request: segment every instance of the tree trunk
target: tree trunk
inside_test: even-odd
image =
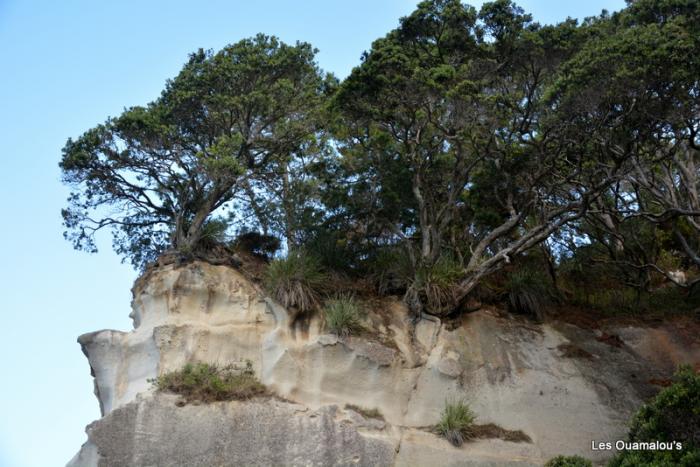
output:
[[[550,250],[546,243],[542,243],[541,247],[547,266],[548,271],[550,276],[552,280],[553,287],[558,297],[560,291],[559,290],[556,269],[552,255]]]
[[[201,239],[202,231],[202,227],[211,213],[220,195],[218,189],[214,189],[206,199],[204,203],[195,214],[190,225],[189,225],[185,233],[184,231],[178,240],[177,249],[184,253],[192,253]]]
[[[283,184],[282,201],[282,205],[285,219],[284,232],[287,245],[287,251],[290,251],[296,247],[295,230],[293,227],[294,217],[294,210],[292,202],[290,198],[290,185],[288,167],[285,165],[282,180]]]

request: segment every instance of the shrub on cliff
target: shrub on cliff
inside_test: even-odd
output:
[[[549,280],[544,273],[530,268],[514,271],[509,277],[506,283],[506,288],[509,308],[514,312],[526,314],[541,318],[541,311],[551,297],[551,291],[549,285]]]
[[[440,420],[436,427],[438,433],[455,446],[461,446],[465,439],[473,438],[473,428],[475,416],[468,404],[464,401],[460,400],[458,401],[446,401]]]
[[[327,329],[334,334],[342,337],[347,336],[356,332],[361,328],[360,320],[361,310],[354,298],[350,296],[339,296],[339,297],[328,301],[324,307],[325,321]]]
[[[271,262],[265,274],[265,288],[272,297],[287,308],[295,307],[301,312],[307,311],[315,307],[318,303],[318,295],[327,280],[327,276],[323,271],[317,258],[301,250],[290,251],[286,258],[278,259]]]
[[[254,396],[266,394],[265,386],[256,377],[251,363],[247,362],[245,369],[237,369],[231,366],[221,367],[213,364],[201,363],[188,363],[181,370],[165,373],[152,381],[158,390],[182,395],[184,402],[197,401],[208,402],[228,400],[237,400],[248,399]]]
[[[544,467],[592,467],[592,462],[580,456],[565,456],[561,455],[551,459],[546,463]]]
[[[417,289],[429,311],[435,314],[441,314],[452,311],[456,304],[457,290],[457,286],[462,275],[463,268],[454,258],[448,255],[443,255],[432,265],[419,268],[416,274],[414,285]]]
[[[240,234],[235,240],[233,244],[234,249],[265,258],[270,258],[280,249],[280,240],[272,235],[267,235],[252,231]]]
[[[683,449],[633,450],[623,451],[614,458],[608,466],[613,467],[652,466],[693,466],[700,465],[700,376],[688,366],[679,369],[674,378],[674,384],[660,392],[651,402],[642,406],[634,416],[630,428],[629,443],[646,443],[663,442],[670,445],[681,443]]]
[[[399,293],[403,294],[411,282],[413,277],[413,267],[409,258],[405,251],[398,248],[381,248],[368,262],[369,276],[371,280],[381,295],[385,295],[393,293]]]

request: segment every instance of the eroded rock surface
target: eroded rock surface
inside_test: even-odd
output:
[[[102,419],[87,427],[91,442],[99,453],[99,465],[111,467],[166,465],[170,466],[275,465],[348,465],[371,466],[392,464],[395,454],[395,443],[391,438],[360,435],[353,423],[338,417],[336,406],[327,406],[314,412],[294,404],[273,400],[257,400],[242,402],[224,402],[176,407],[177,396],[159,394],[131,402],[114,410]]]
[[[318,317],[290,327],[286,311],[265,296],[235,269],[196,262],[182,267],[166,266],[150,272],[135,284],[132,316],[135,328],[131,333],[107,330],[83,335],[78,339],[89,360],[103,417],[88,427],[89,439],[70,465],[539,465],[557,454],[577,454],[600,461],[611,453],[590,451],[591,440],[615,440],[625,436],[627,419],[645,397],[654,392],[648,380],[670,374],[675,364],[700,362],[699,348],[670,337],[664,341],[664,356],[657,355],[650,343],[665,331],[640,328],[612,329],[631,344],[615,347],[596,339],[598,332],[560,323],[537,325],[487,309],[466,315],[459,325],[448,327],[434,319],[420,321],[413,331],[404,306],[394,299],[369,312],[368,321],[377,334],[343,339],[324,333]],[[260,378],[275,394],[292,402],[271,399],[176,407],[172,396],[155,394],[147,380],[195,361],[234,365],[249,359]],[[467,399],[481,423],[494,423],[511,430],[521,430],[532,439],[532,444],[480,439],[457,449],[424,428],[437,423],[446,399]],[[352,410],[344,410],[345,403],[381,411],[385,422],[368,421]],[[581,353],[562,352],[562,348],[582,348]]]

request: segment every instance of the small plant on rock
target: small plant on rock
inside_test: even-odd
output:
[[[295,307],[300,312],[305,312],[315,307],[318,303],[318,295],[327,280],[327,276],[323,271],[319,261],[313,256],[301,250],[290,252],[286,258],[278,259],[271,262],[267,269],[265,276],[265,287],[272,297],[287,308]]]
[[[580,456],[565,456],[561,455],[556,457],[549,460],[545,465],[545,467],[592,467],[592,462]]]
[[[473,435],[473,428],[475,419],[475,415],[467,403],[461,399],[457,401],[446,401],[441,417],[440,422],[436,425],[437,432],[455,446],[461,446],[466,439],[470,439]]]
[[[361,327],[361,312],[359,306],[352,296],[340,296],[339,297],[328,301],[324,307],[326,326],[329,331],[341,337],[345,337],[357,332]]]
[[[205,402],[248,399],[252,397],[266,394],[266,387],[256,378],[251,362],[248,361],[244,369],[237,369],[232,366],[220,367],[214,364],[202,363],[188,363],[180,370],[166,373],[151,381],[158,390],[182,395],[184,402],[198,401]]]
[[[441,314],[452,310],[456,304],[456,287],[463,274],[463,268],[455,259],[448,255],[442,255],[435,263],[428,267],[418,268],[414,285],[421,295],[425,296],[425,303],[429,311],[437,314]]]

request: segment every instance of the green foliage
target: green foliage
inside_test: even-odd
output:
[[[651,403],[643,405],[634,417],[631,426],[629,435],[631,441],[647,441],[651,440],[668,441],[679,441],[687,445],[696,444],[700,445],[700,376],[689,365],[679,369],[674,378],[674,383],[669,387],[661,391]]]
[[[431,265],[424,265],[415,270],[411,261],[405,250],[399,247],[386,247],[381,249],[369,263],[370,276],[380,294],[399,293],[406,293],[415,297],[421,301],[431,313],[440,314],[452,310],[455,305],[456,291],[456,286],[464,274],[464,269],[458,261],[451,256],[446,254],[441,256]]]
[[[286,258],[275,259],[269,265],[265,273],[265,287],[269,294],[286,308],[296,307],[300,312],[308,311],[317,306],[319,295],[327,280],[328,276],[322,269],[319,261],[316,257],[302,250],[295,250],[288,253]]]
[[[405,251],[400,248],[394,247],[386,247],[378,250],[375,255],[369,262],[368,267],[371,279],[377,288],[378,292],[383,295],[393,293],[403,293],[413,280],[413,267],[409,258]]]
[[[207,221],[202,225],[199,243],[198,247],[206,249],[218,245],[225,245],[228,241],[227,231],[229,226],[225,220],[216,218]]]
[[[593,467],[592,462],[580,456],[575,455],[573,456],[565,456],[561,455],[551,459],[546,463],[544,467]]]
[[[612,459],[608,464],[608,467],[694,467],[700,464],[700,449],[696,448],[686,449],[680,451],[626,451]]]
[[[344,337],[355,333],[361,329],[361,313],[360,306],[352,296],[341,296],[327,301],[323,308],[326,326],[329,331],[339,336]]]
[[[637,305],[638,292],[631,288],[622,286],[612,288],[608,285],[607,287],[602,287],[589,291],[585,291],[579,288],[574,288],[571,303],[587,308],[597,310],[609,315],[614,315],[633,314],[641,311]]]
[[[697,465],[700,461],[700,377],[691,367],[687,366],[679,369],[674,378],[675,382],[669,387],[663,390],[650,402],[642,406],[633,418],[629,433],[629,442],[653,442],[657,441],[682,443],[682,450],[658,450],[624,451],[616,456],[610,464],[611,467]]]
[[[255,396],[264,395],[266,391],[265,386],[260,383],[256,377],[252,367],[252,363],[248,361],[245,368],[240,370],[231,366],[221,367],[211,364],[204,363],[186,364],[181,370],[165,373],[152,381],[156,388],[161,391],[176,393],[182,396],[185,402],[197,401],[206,402],[248,399]]]
[[[226,231],[258,231],[239,237],[236,247],[270,259],[284,240],[289,256],[270,265],[265,287],[281,303],[304,311],[316,307],[327,270],[349,278],[368,273],[381,294],[402,294],[412,311],[446,314],[488,280],[547,241],[547,265],[562,272],[554,285],[577,304],[611,313],[692,309],[694,301],[663,287],[666,272],[679,268],[696,273],[700,263],[700,231],[691,214],[698,211],[698,106],[700,66],[700,6],[692,0],[636,0],[617,13],[543,27],[510,0],[487,1],[479,11],[459,0],[425,0],[372,46],[342,83],[318,70],[311,44],[290,45],[261,34],[214,51],[197,50],[152,104],[130,108],[66,143],[60,165],[64,181],[73,188],[63,215],[67,238],[78,249],[96,251],[94,237],[99,230],[112,231],[114,250],[140,268],[168,248],[192,256],[226,241]],[[543,274],[518,265],[505,284],[511,309],[537,315],[551,293]]]
[[[473,436],[473,427],[475,416],[467,403],[462,400],[457,401],[446,401],[440,420],[436,427],[437,432],[455,446],[461,446],[462,443]]]
[[[700,297],[670,284],[653,291],[645,296],[646,300],[646,309],[649,311],[656,311],[665,314],[671,315],[681,313],[686,313],[693,312],[700,307]]]
[[[342,232],[322,231],[314,232],[313,236],[305,242],[305,248],[309,251],[313,251],[315,255],[325,269],[341,273],[352,273],[357,265],[357,255],[348,244],[347,239],[343,238]]]
[[[96,252],[94,237],[99,230],[111,230],[115,251],[140,268],[169,247],[191,253],[202,239],[203,229],[208,219],[223,213],[236,193],[246,194],[248,199],[237,197],[240,210],[260,205],[259,201],[277,201],[279,190],[255,190],[254,185],[263,185],[270,173],[306,151],[315,151],[318,126],[316,114],[325,96],[325,81],[314,61],[315,50],[307,43],[288,45],[275,38],[261,34],[227,46],[217,52],[200,50],[192,54],[178,75],[168,82],[160,97],[146,106],[131,108],[66,143],[60,165],[64,181],[73,188],[63,215],[67,237],[77,249]],[[218,221],[209,221],[210,228],[218,227]]]
[[[235,249],[240,250],[267,258],[272,257],[280,247],[280,240],[274,236],[261,234],[257,232],[245,232],[236,237],[233,245]]]
[[[551,282],[545,273],[529,268],[516,270],[510,274],[506,283],[506,288],[510,309],[515,312],[527,314],[541,318],[543,309],[551,299],[552,295],[550,284]]]
[[[430,266],[419,268],[415,277],[415,285],[421,294],[425,294],[425,303],[429,311],[438,314],[451,310],[455,306],[456,296],[456,287],[459,281],[463,276],[464,271],[460,264],[450,256],[442,255],[435,263]]]
[[[640,291],[623,284],[616,283],[614,279],[610,279],[606,282],[601,281],[607,277],[602,275],[600,283],[585,285],[567,279],[567,288],[569,288],[569,303],[585,308],[595,310],[611,316],[634,315],[643,315],[670,316],[676,314],[691,313],[700,306],[700,298],[670,284],[651,291]]]

